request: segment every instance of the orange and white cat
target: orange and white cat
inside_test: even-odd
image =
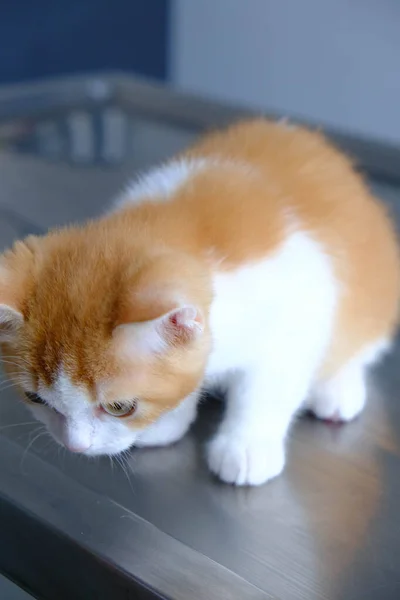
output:
[[[208,466],[224,481],[239,485],[259,485],[281,473],[285,460],[285,438],[298,409],[309,406],[320,419],[352,420],[362,410],[366,397],[365,372],[390,344],[398,322],[400,290],[400,259],[395,233],[382,205],[372,196],[347,159],[316,133],[256,118],[206,136],[184,154],[138,178],[108,214],[86,224],[54,231],[42,238],[28,238],[3,255],[0,264],[0,331],[5,368],[24,393],[35,416],[46,424],[53,437],[72,451],[91,455],[120,453],[130,447],[169,444],[181,438],[193,422],[201,388],[218,383],[226,389],[226,414],[208,449]]]

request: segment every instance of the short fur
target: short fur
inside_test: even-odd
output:
[[[400,289],[399,252],[394,230],[383,206],[371,194],[346,157],[331,146],[320,134],[259,119],[239,123],[226,130],[207,135],[188,151],[135,181],[110,213],[84,225],[50,232],[47,236],[19,242],[1,258],[0,291],[0,327],[5,368],[23,391],[37,393],[44,403],[30,405],[36,416],[45,422],[56,439],[68,447],[90,455],[121,452],[134,444],[141,446],[171,443],[183,436],[194,419],[200,389],[217,381],[227,388],[226,416],[208,449],[209,468],[225,481],[237,484],[260,484],[280,473],[284,465],[284,443],[292,418],[301,407],[310,406],[320,418],[350,420],[361,411],[366,397],[365,370],[388,347],[397,327]],[[130,405],[133,398],[137,403],[135,413],[125,417],[110,416],[104,409],[118,403]]]

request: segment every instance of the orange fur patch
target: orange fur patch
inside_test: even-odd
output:
[[[5,355],[21,357],[36,379],[40,376],[48,385],[53,381],[61,362],[73,381],[85,385],[95,398],[96,381],[114,377],[109,398],[135,388],[138,396],[148,398],[148,420],[154,419],[162,407],[173,407],[200,382],[209,350],[208,314],[212,298],[212,274],[218,270],[230,270],[268,256],[286,239],[288,222],[310,233],[333,259],[336,276],[343,289],[334,338],[324,368],[324,375],[331,374],[367,344],[390,334],[397,324],[400,292],[399,252],[393,228],[383,206],[374,199],[347,159],[319,135],[300,128],[289,128],[263,120],[253,120],[207,136],[184,154],[184,158],[209,157],[211,166],[196,173],[166,202],[151,197],[148,202],[132,205],[80,227],[70,227],[18,244],[2,258],[3,277],[0,286],[0,301],[22,311],[26,323],[16,342],[4,347]],[[159,317],[173,308],[178,298],[198,306],[206,322],[206,337],[191,348],[172,347],[166,355],[138,364],[126,364],[116,357],[111,332],[121,323],[140,322]]]

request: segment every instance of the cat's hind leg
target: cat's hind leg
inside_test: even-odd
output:
[[[365,405],[367,395],[366,376],[370,365],[378,361],[389,345],[387,342],[380,341],[370,346],[344,366],[329,380],[319,383],[314,390],[306,406],[320,419],[342,422],[351,421],[360,414]]]

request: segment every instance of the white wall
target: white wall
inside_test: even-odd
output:
[[[400,142],[400,0],[173,0],[171,63],[171,80],[176,86],[210,96],[262,109],[277,109],[280,113],[300,115],[321,123],[327,123]]]

